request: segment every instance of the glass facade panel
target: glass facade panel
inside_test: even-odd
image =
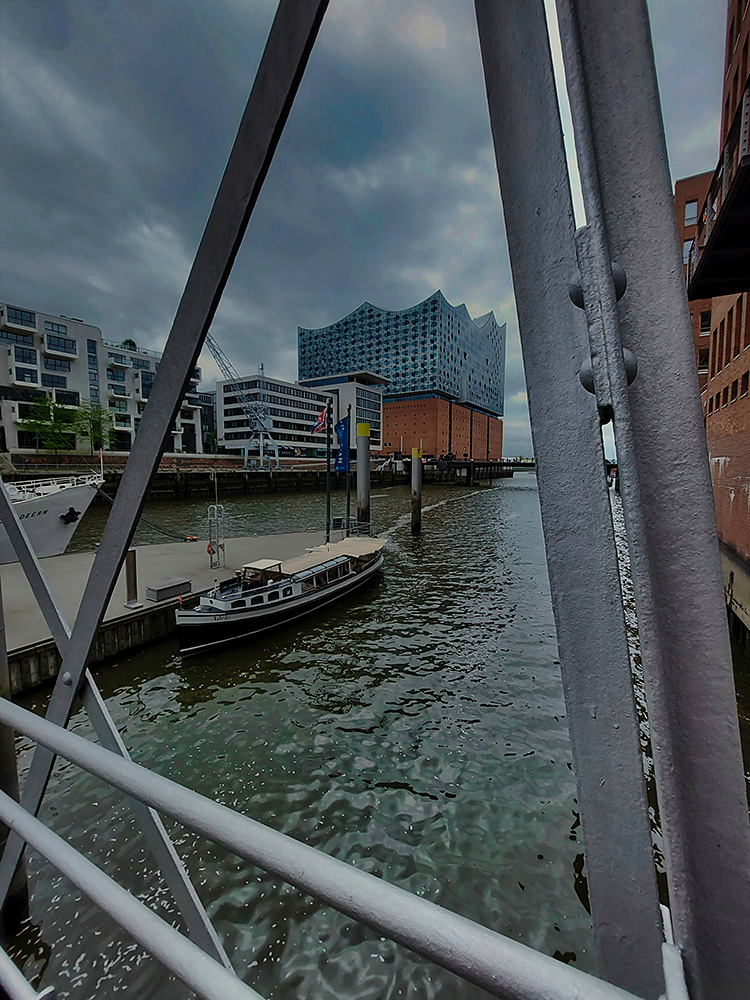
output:
[[[71,363],[63,359],[44,357],[43,361],[43,365],[46,370],[52,371],[69,373],[71,370]]]
[[[7,306],[7,317],[9,322],[19,325],[36,328],[36,313],[25,310],[19,309],[15,307]]]
[[[46,337],[46,345],[49,349],[71,354],[77,354],[77,345],[75,340],[54,334],[48,334]]]
[[[16,367],[15,374],[16,381],[32,383],[38,383],[38,373],[36,369],[30,369],[23,367]]]
[[[67,378],[64,376],[42,373],[41,382],[42,385],[49,388],[56,388],[67,389]]]

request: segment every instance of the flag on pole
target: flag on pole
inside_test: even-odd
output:
[[[317,433],[326,430],[326,422],[327,406],[322,409],[311,429],[311,433]]]
[[[335,471],[349,471],[349,419],[348,415],[336,423],[335,430],[338,439],[339,449],[336,455],[334,465]]]

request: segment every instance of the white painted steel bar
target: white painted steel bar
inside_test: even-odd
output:
[[[584,316],[570,302],[566,288],[576,270],[573,211],[542,0],[477,0],[475,4],[521,338],[547,559],[584,837],[586,867],[600,975],[612,982],[654,1000],[662,993],[661,924],[617,559],[596,403],[579,382],[579,371],[589,352]]]
[[[106,782],[280,878],[486,990],[493,996],[513,1000],[633,1000],[634,995],[561,963],[407,891],[387,883],[263,825],[51,723],[6,700],[0,698],[0,722],[15,729]]]
[[[95,558],[61,670],[50,701],[47,718],[65,727],[94,641],[140,515],[152,479],[214,315],[285,124],[329,0],[280,0],[242,120],[166,344],[159,370]],[[34,815],[39,807],[55,760],[53,755],[37,747],[24,787],[21,803]],[[11,837],[0,863],[0,898],[24,849],[17,837]],[[67,671],[72,682],[65,686],[60,678]]]
[[[615,360],[621,344],[636,354],[639,374],[628,390],[618,366],[611,366],[616,439],[638,615],[675,940],[683,955],[692,1000],[740,1000],[750,985],[750,831],[712,495],[691,328],[645,0],[626,0],[605,7],[594,0],[567,0],[557,3],[584,193],[601,217],[600,269],[604,247],[627,272],[628,290],[614,313],[619,323],[605,325],[609,356]]]
[[[243,983],[231,972],[206,954],[61,838],[4,793],[0,791],[0,816],[21,838],[38,851],[143,947],[200,996],[209,1000],[263,1000],[258,993]],[[114,759],[123,760],[112,753]]]
[[[4,950],[0,948],[0,986],[11,1000],[56,1000],[56,990],[52,987],[47,987],[39,994],[26,979],[10,957]]]
[[[231,963],[184,867],[159,817],[140,802],[133,799],[130,803],[145,839],[174,897],[192,940],[230,970]],[[68,624],[57,604],[25,530],[16,515],[4,485],[0,480],[0,516],[62,658],[66,658],[71,632]],[[87,669],[80,691],[84,706],[102,745],[126,758],[130,757],[91,675]],[[0,875],[0,898],[6,900],[19,864],[10,865],[23,850],[23,844],[14,836],[6,843]],[[60,677],[61,682],[65,687],[65,677]]]

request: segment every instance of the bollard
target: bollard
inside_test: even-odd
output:
[[[364,525],[369,535],[370,528],[370,423],[357,423],[357,520],[361,532]]]
[[[4,943],[6,938],[13,935],[21,921],[28,916],[28,892],[25,863],[22,859],[15,873],[2,910],[0,925],[0,937]],[[0,789],[18,802],[19,792],[14,733],[9,727],[0,725]],[[8,665],[4,617],[2,606],[2,594],[0,589],[0,697],[10,700],[11,696],[10,675]],[[4,849],[9,832],[8,827],[0,822],[0,855]]]
[[[412,448],[411,473],[411,530],[414,535],[421,531],[421,498],[422,476],[422,448]]]
[[[127,551],[125,563],[126,583],[126,600],[125,607],[132,609],[137,609],[143,607],[142,603],[138,601],[137,569],[136,564],[136,548],[131,548]]]

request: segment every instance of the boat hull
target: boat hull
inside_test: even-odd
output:
[[[190,611],[176,613],[177,636],[182,656],[189,656],[207,649],[241,641],[294,622],[350,594],[375,577],[382,568],[384,561],[381,553],[371,565],[364,568],[357,576],[337,585],[331,585],[306,597],[300,598],[272,608],[265,607],[257,611],[232,613],[197,613]]]
[[[81,484],[63,488],[53,494],[14,500],[12,507],[24,528],[38,559],[53,556],[64,552],[82,518],[96,495],[96,486]],[[15,562],[18,558],[4,527],[0,524],[0,564]]]

